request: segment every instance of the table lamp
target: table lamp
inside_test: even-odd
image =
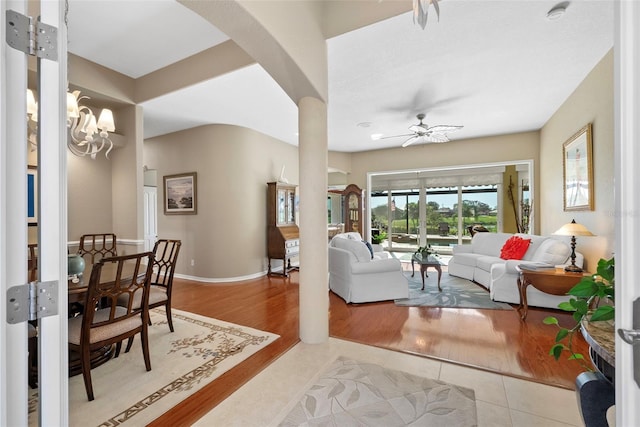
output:
[[[586,227],[580,224],[576,223],[574,218],[571,223],[566,224],[552,234],[556,235],[571,236],[571,264],[565,267],[565,271],[570,272],[583,272],[582,268],[575,265],[575,260],[576,256],[575,254],[576,240],[575,236],[594,236]]]

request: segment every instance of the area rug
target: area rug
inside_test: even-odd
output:
[[[91,371],[95,400],[88,402],[81,374],[69,379],[69,424],[77,426],[138,426],[147,424],[227,371],[277,339],[278,335],[178,310],[172,310],[174,333],[169,332],[164,309],[152,309],[151,314],[152,325],[149,329],[151,372],[145,370],[139,336],[135,337],[133,348],[127,353],[123,353]],[[37,412],[29,414],[30,425],[37,425]],[[29,403],[37,402],[35,391]]]
[[[411,273],[404,273],[409,282],[409,298],[405,299],[396,299],[395,304],[399,306],[449,307],[462,308],[475,308],[509,310],[513,310],[512,306],[506,303],[498,302],[491,300],[488,290],[468,280],[450,276],[447,272],[443,272],[441,280],[441,284],[442,292],[439,292],[437,286],[437,272],[434,270],[427,270],[428,277],[425,280],[425,290],[421,291],[422,283],[419,268],[416,268],[415,276],[411,278]]]
[[[416,376],[377,365],[339,357],[313,384],[280,424],[285,427],[306,425],[347,426],[477,426],[475,395],[473,390],[449,384],[436,380]]]

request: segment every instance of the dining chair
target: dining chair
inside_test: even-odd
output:
[[[81,236],[77,254],[81,256],[88,262],[92,264],[107,256],[117,256],[116,234],[111,233],[105,233],[101,234],[85,234]]]
[[[172,286],[175,268],[181,244],[181,240],[160,239],[155,243],[153,251],[154,255],[153,266],[153,270],[149,295],[149,309],[164,306],[170,331],[174,332],[171,313],[171,302]],[[120,301],[126,305],[126,301],[127,295],[121,297]],[[139,298],[136,298],[133,303],[135,307],[140,304]],[[126,352],[130,348],[129,343]]]
[[[103,258],[93,265],[86,295],[84,313],[68,320],[68,336],[69,348],[79,353],[88,401],[94,400],[94,396],[91,377],[91,364],[90,355],[92,351],[111,345],[117,344],[140,333],[142,349],[146,370],[151,370],[148,342],[148,308],[149,290],[153,265],[153,252],[144,252],[135,254]],[[132,304],[118,305],[117,300],[125,294],[128,300],[132,302],[136,296],[142,303],[136,307]],[[110,274],[103,274],[103,267],[109,263],[117,264]]]
[[[37,281],[37,266],[38,262],[37,257],[37,243],[32,244],[28,244],[28,248],[29,252],[28,257],[28,268],[29,282]]]

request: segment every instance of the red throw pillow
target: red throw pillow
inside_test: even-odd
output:
[[[501,249],[500,258],[507,260],[510,259],[520,260],[525,254],[531,242],[531,239],[524,239],[518,236],[513,236],[507,240]]]

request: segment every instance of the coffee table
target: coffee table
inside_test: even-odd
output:
[[[420,270],[422,281],[422,286],[421,290],[424,290],[425,286],[425,277],[429,276],[426,274],[428,267],[432,267],[436,269],[438,273],[438,290],[441,291],[441,287],[440,284],[442,272],[440,260],[436,256],[432,255],[428,255],[424,257],[419,253],[414,253],[411,258],[412,274],[413,278],[415,273],[414,264],[417,263],[420,265]]]

